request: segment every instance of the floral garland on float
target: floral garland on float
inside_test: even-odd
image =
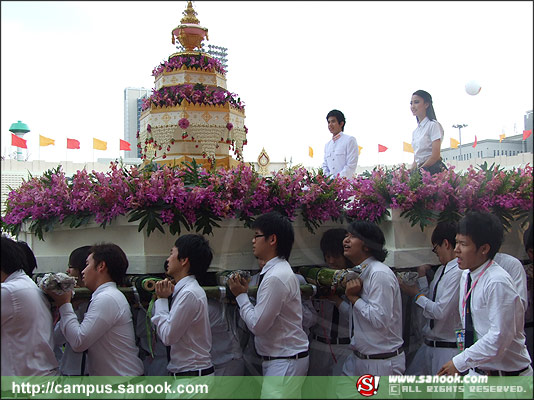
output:
[[[438,221],[459,219],[462,214],[472,210],[488,211],[497,214],[508,230],[512,221],[526,222],[532,207],[533,168],[529,165],[508,170],[492,165],[471,166],[465,173],[456,173],[454,167],[432,176],[427,171],[412,173],[404,166],[389,169],[380,167],[352,179],[327,177],[319,170],[310,171],[300,166],[281,170],[271,177],[262,177],[250,166],[244,163],[230,169],[206,170],[194,162],[173,167],[150,163],[141,168],[135,167],[128,168],[112,162],[108,173],[80,170],[71,177],[67,177],[60,166],[37,177],[31,177],[18,188],[10,192],[6,201],[6,213],[2,220],[2,229],[16,236],[20,232],[23,224],[27,224],[27,230],[42,239],[44,234],[59,225],[78,228],[93,220],[104,228],[119,215],[127,216],[130,222],[139,221],[139,231],[146,229],[147,235],[157,229],[163,233],[167,228],[171,234],[179,234],[183,228],[210,234],[222,219],[235,218],[247,226],[260,214],[275,210],[293,219],[300,215],[311,233],[327,220],[344,222],[359,219],[380,222],[396,209],[414,225],[419,225],[421,230]]]

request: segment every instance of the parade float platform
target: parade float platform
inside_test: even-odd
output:
[[[72,229],[61,226],[56,227],[52,232],[45,233],[44,240],[38,239],[35,234],[22,230],[18,238],[28,243],[36,255],[39,273],[65,271],[70,252],[77,247],[103,242],[111,242],[120,246],[127,254],[130,264],[128,270],[128,274],[147,274],[162,273],[164,263],[178,235],[162,234],[157,230],[148,235],[145,230],[138,232],[139,222],[129,222],[125,216],[119,216],[104,229],[98,224],[91,222],[83,227]],[[417,226],[411,226],[409,221],[400,215],[399,210],[391,210],[391,215],[379,224],[385,236],[388,253],[385,263],[389,266],[399,269],[413,267],[424,263],[435,264],[439,262],[432,252],[430,240],[432,229],[427,228],[423,231]],[[212,234],[206,236],[214,252],[214,258],[209,271],[217,271],[241,269],[250,270],[259,269],[252,251],[252,231],[244,226],[242,221],[234,219],[220,221],[219,228],[215,227]],[[306,228],[301,218],[297,217],[293,223],[295,234],[295,241],[289,262],[294,267],[325,264],[319,245],[322,234],[328,229],[344,227],[348,225],[330,221],[322,224],[313,234]],[[510,231],[505,234],[505,239],[501,251],[523,259],[527,258],[522,243],[522,234],[518,223],[513,223]],[[182,231],[182,234],[197,232]]]

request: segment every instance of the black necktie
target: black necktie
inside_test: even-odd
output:
[[[86,358],[87,360],[88,349],[86,349],[85,351],[84,349],[82,356],[81,365],[80,376],[85,376]],[[88,304],[86,311],[87,312],[91,303],[92,299],[91,299]],[[83,322],[83,318],[82,321],[79,323]],[[84,316],[85,318],[85,314],[84,312]]]
[[[465,309],[465,344],[464,348],[466,349],[474,344],[474,329],[472,317],[470,309],[471,295],[469,292],[471,288],[471,284],[472,280],[470,273],[468,273],[467,282],[467,286],[466,293],[469,293],[466,300]]]
[[[437,290],[438,285],[443,276],[445,272],[445,267],[446,269],[445,265],[444,267],[441,274],[438,279],[434,288],[432,299],[433,302],[435,302]],[[430,322],[430,329],[433,329],[434,325],[434,319],[431,319]]]
[[[172,295],[167,298],[168,300],[169,312],[171,309],[171,308],[173,300],[173,295],[171,294]],[[167,358],[168,362],[170,362],[170,354],[171,348],[170,346],[166,346]]]
[[[339,314],[339,312],[337,307],[334,303],[332,316],[331,331],[331,339],[332,341],[336,341],[338,337]]]

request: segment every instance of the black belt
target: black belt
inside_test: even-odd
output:
[[[292,356],[262,356],[262,359],[265,361],[275,360],[278,359],[299,359],[304,358],[308,356],[308,351],[303,351],[305,352],[302,352]]]
[[[457,348],[457,344],[455,342],[435,341],[427,339],[424,339],[424,342],[427,346],[437,348]]]
[[[510,371],[488,370],[483,370],[476,367],[473,369],[479,374],[489,376],[518,376],[522,373],[528,370],[529,366],[526,367],[520,370],[514,371]]]
[[[318,341],[324,343],[336,345],[339,344],[350,344],[351,339],[349,338],[338,338],[334,339],[322,337],[320,336],[314,335],[313,338]]]
[[[180,376],[203,376],[211,374],[215,371],[213,366],[211,367],[206,369],[198,370],[194,370],[182,372],[174,373],[170,372],[172,373],[168,374],[175,377]]]
[[[358,350],[353,350],[354,353],[358,358],[363,359],[388,359],[398,355],[402,353],[403,349],[401,348],[393,352],[387,353],[383,353],[371,355],[365,355],[357,351]]]

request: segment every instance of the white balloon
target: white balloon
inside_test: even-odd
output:
[[[465,88],[466,92],[470,95],[476,95],[480,92],[481,88],[480,84],[476,81],[474,80],[470,80],[472,81],[467,82],[465,86]]]

